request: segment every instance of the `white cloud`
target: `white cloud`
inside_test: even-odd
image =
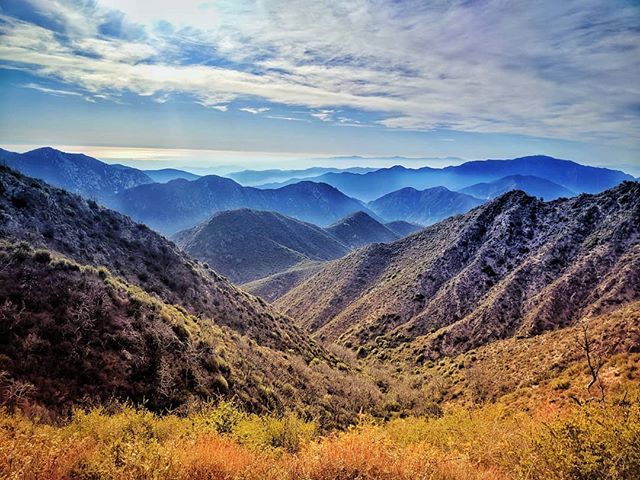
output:
[[[144,96],[178,91],[193,96],[201,105],[222,110],[235,99],[257,98],[274,103],[306,107],[317,120],[355,126],[356,122],[333,118],[335,109],[346,108],[377,113],[379,125],[389,128],[428,130],[439,128],[476,132],[496,132],[573,139],[636,142],[640,124],[638,109],[640,66],[640,8],[619,0],[579,0],[528,2],[504,2],[500,0],[433,2],[417,0],[402,2],[352,0],[348,2],[288,0],[152,1],[103,0],[95,7],[69,1],[26,0],[36,9],[64,25],[65,37],[31,23],[6,16],[0,26],[0,59],[47,77],[52,77],[95,93],[130,91]],[[146,38],[130,40],[99,35],[99,23],[106,15],[105,7],[121,9],[129,21],[146,24]],[[158,31],[154,25],[161,20],[173,22],[169,33]],[[242,111],[256,114],[262,111],[247,106]]]
[[[82,96],[82,94],[78,92],[71,91],[58,89],[49,88],[35,83],[29,83],[21,85],[24,89],[25,88],[36,90],[44,93],[51,94],[55,96]]]
[[[239,108],[239,111],[250,113],[254,115],[266,112],[270,110],[270,108],[264,107],[241,107],[243,108]]]

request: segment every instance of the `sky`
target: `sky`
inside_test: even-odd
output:
[[[640,3],[636,0],[542,0],[528,1],[482,0],[281,0],[0,0],[0,146],[18,151],[45,145],[92,154],[106,161],[154,166],[187,166],[271,168],[321,164],[343,166],[429,163],[438,166],[467,159],[508,158],[532,154],[543,154],[640,173]],[[346,159],[326,158],[353,155],[376,158]]]

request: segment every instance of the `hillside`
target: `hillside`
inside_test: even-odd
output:
[[[77,402],[114,399],[146,400],[155,408],[180,405],[194,397],[209,398],[216,393],[232,396],[248,409],[273,409],[282,404],[301,409],[306,405],[323,415],[351,415],[348,396],[341,394],[334,405],[311,405],[331,388],[333,392],[345,389],[353,382],[347,369],[337,370],[336,360],[285,317],[260,300],[236,288],[207,267],[193,261],[163,237],[121,215],[82,198],[3,168],[0,172],[0,239],[3,243],[0,289],[4,332],[0,337],[0,355],[4,372],[0,392],[11,392],[11,385],[29,385],[30,398],[52,408],[65,408]],[[319,371],[308,365],[312,360],[321,367]]]
[[[520,190],[532,196],[538,197],[548,201],[563,197],[571,197],[576,194],[568,189],[551,181],[538,177],[527,175],[511,175],[489,183],[479,183],[465,188],[459,191],[462,193],[486,200],[495,198],[509,191],[516,190]]]
[[[441,168],[424,167],[416,169],[407,168],[399,165],[362,174],[348,173],[328,173],[315,177],[308,177],[309,181],[326,183],[337,188],[346,195],[365,201],[370,201],[397,190],[407,187],[411,187],[420,190],[440,186],[456,191],[481,182],[491,182],[507,176],[516,175],[535,176],[552,181],[576,193],[597,193],[613,187],[624,181],[634,181],[633,177],[620,171],[582,165],[575,162],[541,155],[505,160],[487,160],[466,162],[460,165]]]
[[[163,184],[144,185],[124,191],[111,199],[108,205],[113,208],[161,232],[169,235],[198,224],[217,212],[245,208],[260,210],[273,211],[319,225],[328,225],[349,214],[364,209],[361,203],[344,195],[334,188],[328,185],[309,182],[303,182],[273,190],[262,190],[251,187],[244,187],[231,179],[210,175],[191,181],[179,179]]]
[[[587,195],[546,203],[518,191],[508,193],[464,215],[451,218],[391,244],[369,246],[331,263],[277,301],[275,305],[296,318],[322,338],[358,348],[362,355],[378,354],[384,356],[397,347],[425,359],[458,354],[502,338],[527,337],[572,324],[585,315],[603,312],[640,298],[640,183],[627,182],[598,195]]]
[[[399,238],[399,236],[382,224],[364,212],[359,211],[344,218],[325,229],[328,233],[350,248],[355,249],[373,243],[384,243],[393,241]]]
[[[320,270],[325,262],[304,262],[295,265],[292,267],[272,275],[249,282],[241,285],[242,289],[271,303],[284,295],[289,291]]]
[[[283,271],[297,264],[310,261],[329,260],[342,257],[350,250],[319,227],[273,212],[241,209],[216,213],[209,219],[195,227],[178,233],[172,237],[176,244],[191,256],[208,263],[213,269],[229,278],[233,283],[245,283]]]
[[[379,216],[389,221],[400,220],[422,225],[429,225],[454,215],[466,212],[483,203],[480,199],[465,194],[451,191],[443,187],[435,187],[421,191],[408,187],[383,196],[378,199],[368,203],[368,207]]]
[[[140,170],[119,165],[110,165],[88,156],[81,154],[74,154],[62,152],[48,147],[44,147],[21,154],[0,150],[0,163],[5,165],[26,175],[44,180],[50,184],[84,196],[102,201],[107,197],[129,188],[154,182],[151,178]]]
[[[118,213],[102,207],[91,201],[12,172],[0,171],[0,238],[14,242],[22,240],[37,248],[47,248],[82,264],[106,267],[115,275],[158,296],[168,303],[183,306],[189,313],[208,317],[250,336],[255,340],[274,346],[302,351],[309,342],[292,327],[290,320],[275,314],[272,309],[253,297],[237,289],[212,270],[195,262],[162,236]],[[283,332],[276,341],[268,330]]]
[[[408,222],[402,221],[392,221],[384,224],[388,229],[395,233],[401,238],[409,235],[423,228],[421,225],[413,224]]]

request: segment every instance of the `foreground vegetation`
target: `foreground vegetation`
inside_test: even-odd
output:
[[[311,480],[368,479],[632,479],[640,477],[640,409],[636,397],[573,406],[566,411],[539,410],[532,414],[516,413],[498,404],[472,410],[455,409],[439,417],[412,417],[380,423],[364,417],[354,428],[332,433],[322,433],[313,422],[306,422],[291,414],[279,416],[261,416],[242,413],[226,403],[192,412],[185,416],[170,415],[158,416],[148,411],[126,407],[108,412],[103,409],[76,412],[71,419],[56,425],[44,424],[20,414],[0,413],[0,478],[17,479],[299,479]]]

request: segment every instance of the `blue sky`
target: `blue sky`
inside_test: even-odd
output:
[[[142,160],[164,165],[235,164],[248,167],[301,166],[322,162],[317,158],[339,155],[427,157],[502,158],[541,153],[640,173],[640,3],[633,1],[611,0],[517,1],[489,0],[431,1],[364,1],[134,0],[0,0],[0,145],[20,149],[41,145],[65,146],[115,161]]]

